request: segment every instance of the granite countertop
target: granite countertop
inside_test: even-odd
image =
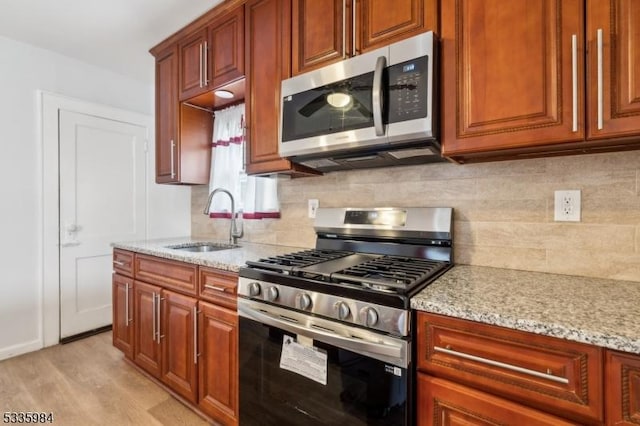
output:
[[[590,344],[622,351],[640,354],[640,283],[632,282],[473,266],[457,265],[428,286],[411,300],[412,309],[445,315]]]
[[[201,239],[185,237],[181,238],[162,239],[112,243],[112,247],[135,252],[205,266],[236,272],[243,266],[247,260],[252,260],[304,250],[304,248],[275,245],[251,243],[240,241],[239,247],[211,252],[191,252],[172,249],[166,246],[205,242],[209,242],[218,245],[226,245],[227,241]]]

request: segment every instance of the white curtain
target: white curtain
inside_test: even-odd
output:
[[[277,179],[268,177],[261,177],[247,176],[244,169],[244,151],[245,147],[244,130],[244,121],[245,105],[242,104],[214,112],[214,118],[211,171],[209,188],[210,192],[217,188],[223,188],[232,193],[236,202],[236,211],[242,212],[243,219],[280,218],[277,190]],[[210,217],[215,218],[231,218],[231,207],[229,197],[218,193],[211,202]]]

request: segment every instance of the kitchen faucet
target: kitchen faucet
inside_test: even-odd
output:
[[[222,188],[215,188],[209,195],[207,203],[205,208],[203,212],[205,215],[209,215],[209,211],[210,209],[213,197],[215,194],[220,192],[225,193],[229,196],[231,203],[231,219],[229,237],[229,244],[237,245],[238,238],[242,238],[243,234],[243,228],[241,224],[240,228],[242,229],[238,230],[236,219],[235,203],[233,195],[229,191]]]

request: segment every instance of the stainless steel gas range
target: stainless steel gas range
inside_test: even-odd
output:
[[[413,423],[412,323],[410,298],[447,270],[452,265],[452,208],[341,208],[337,209],[318,209],[314,227],[317,237],[315,249],[248,262],[239,272],[238,309],[240,317],[240,423],[245,425],[408,425]]]

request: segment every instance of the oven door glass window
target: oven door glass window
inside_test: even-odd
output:
[[[240,317],[240,422],[243,426],[256,425],[350,425],[383,425],[388,426],[409,424],[409,410],[407,400],[409,381],[407,370],[352,352],[314,341],[314,346],[327,352],[327,385],[322,384],[290,371],[280,368],[280,361],[284,335],[295,336],[287,332]]]
[[[350,130],[354,130],[373,126],[372,94],[373,80],[373,72],[371,72],[311,90],[284,97],[282,106],[283,119],[282,138],[283,142]]]

